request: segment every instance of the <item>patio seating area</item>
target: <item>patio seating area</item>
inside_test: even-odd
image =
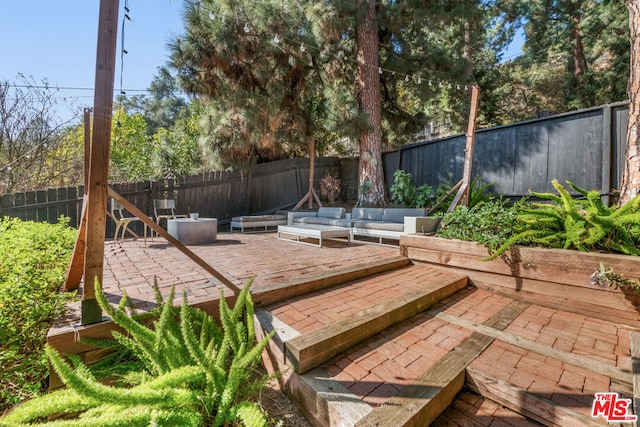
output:
[[[603,418],[592,418],[589,413],[595,392],[616,392],[626,398],[633,398],[631,343],[632,328],[523,301],[474,287],[465,275],[412,260],[403,255],[398,247],[361,244],[331,239],[323,242],[323,248],[284,243],[273,234],[220,233],[215,243],[190,248],[238,287],[255,277],[252,289],[263,334],[274,327],[278,331],[263,358],[268,369],[283,371],[283,387],[314,425],[376,426],[432,425],[443,426],[493,425],[607,425]],[[176,296],[186,291],[189,303],[214,314],[222,285],[160,237],[145,246],[142,240],[127,239],[115,249],[106,241],[104,289],[114,304],[125,290],[141,312],[154,306],[153,284],[155,279],[164,297],[175,284]],[[83,350],[77,337],[104,335],[106,326],[78,326],[77,312],[51,330],[48,342],[69,352]]]

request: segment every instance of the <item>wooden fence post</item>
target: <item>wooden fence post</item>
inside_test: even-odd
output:
[[[602,139],[602,149],[601,194],[602,194],[601,198],[604,205],[608,206],[610,201],[611,181],[611,170],[612,148],[612,127],[611,106],[606,104],[603,108],[602,121],[603,134]]]

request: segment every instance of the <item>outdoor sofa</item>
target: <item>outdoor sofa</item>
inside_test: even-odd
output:
[[[344,208],[322,207],[316,211],[310,212],[288,212],[288,225],[315,224],[330,226],[346,227],[350,228],[350,241],[358,240],[358,237],[375,238],[379,243],[383,243],[383,239],[399,240],[401,235],[417,233],[426,234],[434,234],[440,222],[439,218],[427,217],[425,209],[419,208],[354,208],[351,213],[346,213]]]

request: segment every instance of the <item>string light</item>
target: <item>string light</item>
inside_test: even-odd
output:
[[[306,48],[305,49],[304,43],[301,43],[300,47],[300,51],[303,52],[305,52]]]
[[[215,20],[215,15],[213,11],[210,11],[208,15],[211,20]]]
[[[278,34],[276,33],[273,39],[273,42],[276,44],[280,43],[280,39]]]
[[[249,33],[250,30],[248,25],[246,22],[243,28],[243,29],[245,33]]]
[[[125,48],[125,25],[126,21],[131,21],[129,14],[130,10],[128,6],[128,0],[125,0],[125,4],[124,8],[125,12],[124,17],[122,21],[122,27],[121,34],[122,32],[121,41],[121,59],[120,82],[120,95],[126,95],[126,93],[123,89],[123,81],[124,59],[124,55],[128,54],[128,52]]]

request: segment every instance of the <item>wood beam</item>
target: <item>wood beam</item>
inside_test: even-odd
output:
[[[451,212],[459,203],[467,207],[471,182],[471,175],[473,159],[473,154],[478,110],[479,100],[479,87],[475,85],[472,88],[471,105],[467,132],[466,136],[465,157],[463,173],[462,184],[447,212]]]
[[[92,138],[89,170],[86,218],[87,216],[84,274],[84,282],[81,305],[81,321],[83,325],[102,321],[102,312],[96,301],[94,285],[96,280],[103,280],[104,246],[106,226],[107,192],[109,169],[110,145],[114,82],[119,0],[101,0],[100,4],[97,46]]]
[[[122,205],[125,209],[138,218],[145,224],[174,246],[189,258],[218,280],[224,285],[230,289],[237,295],[241,290],[227,278],[211,266],[165,230],[158,224],[145,214],[129,201],[120,195],[112,188],[108,186],[108,195],[113,198]]]
[[[86,236],[87,218],[86,214],[88,185],[89,181],[89,174],[91,146],[91,109],[85,107],[84,112],[84,191],[80,221],[78,225],[78,232],[72,254],[71,261],[66,274],[64,283],[63,290],[69,291],[78,289],[82,280],[84,270],[86,243]]]
[[[309,157],[310,161],[309,180],[309,190],[306,194],[292,209],[294,211],[298,210],[307,200],[308,202],[308,208],[311,209],[313,208],[313,200],[315,199],[319,207],[322,207],[322,204],[314,188],[313,189],[314,183],[315,155],[315,140],[311,139],[309,143]]]

